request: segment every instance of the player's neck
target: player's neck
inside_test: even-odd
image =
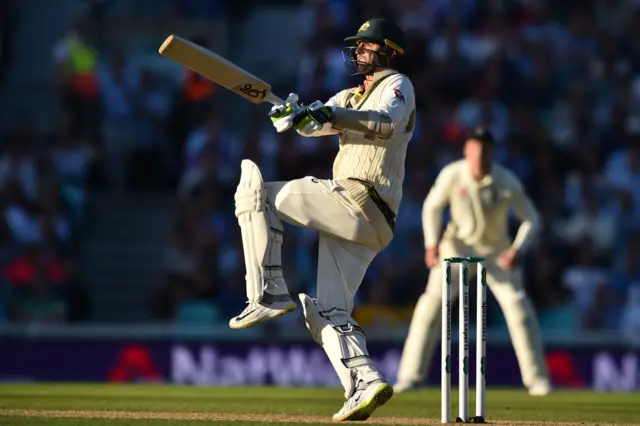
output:
[[[384,71],[389,68],[377,68],[373,73],[365,75],[365,78],[363,84],[365,91],[368,90],[370,86],[374,83],[375,79],[375,74],[379,72]]]
[[[482,166],[477,168],[471,167],[470,168],[471,174],[474,180],[479,181],[483,179],[487,176],[491,174],[491,167],[482,167]]]
[[[365,78],[363,84],[365,91],[369,89],[370,88],[374,81],[374,73],[373,73],[365,76]]]

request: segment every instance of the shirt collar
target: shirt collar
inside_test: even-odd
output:
[[[375,82],[389,75],[395,74],[399,72],[393,69],[383,69],[385,70],[381,70],[374,73],[374,82]]]
[[[491,172],[485,176],[479,181],[475,179],[471,173],[471,170],[467,163],[465,164],[464,171],[465,177],[467,181],[476,185],[479,187],[489,186],[493,181],[493,165],[492,168],[492,172]]]
[[[381,70],[374,73],[374,77],[373,81],[374,83],[387,76],[398,73],[398,71],[393,69],[383,69],[385,70]],[[354,94],[358,96],[360,96],[364,95],[365,91],[364,90],[364,84],[360,85],[354,89]]]

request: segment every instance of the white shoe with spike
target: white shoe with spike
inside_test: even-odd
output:
[[[276,296],[265,293],[261,302],[248,303],[247,307],[240,314],[229,321],[229,327],[233,329],[241,329],[250,327],[254,325],[262,323],[274,318],[282,316],[295,310],[296,305],[288,294],[278,295]]]
[[[368,419],[375,409],[381,406],[390,400],[393,395],[393,388],[386,383],[381,381],[372,383],[361,389],[357,389],[353,395],[346,401],[340,411],[333,415],[333,420],[338,422],[343,421],[363,421]]]

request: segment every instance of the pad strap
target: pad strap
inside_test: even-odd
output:
[[[338,375],[345,390],[345,398],[349,398],[355,391],[359,381],[370,383],[382,379],[382,376],[373,365],[366,346],[366,338],[363,330],[351,317],[346,311],[339,309],[322,310],[317,301],[304,294],[300,294],[299,297],[303,305],[303,311],[306,325],[315,341],[322,346]]]

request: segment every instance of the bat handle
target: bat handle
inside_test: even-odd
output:
[[[272,93],[270,93],[265,97],[265,101],[266,101],[274,105],[281,105],[285,104],[285,101],[280,98]]]

